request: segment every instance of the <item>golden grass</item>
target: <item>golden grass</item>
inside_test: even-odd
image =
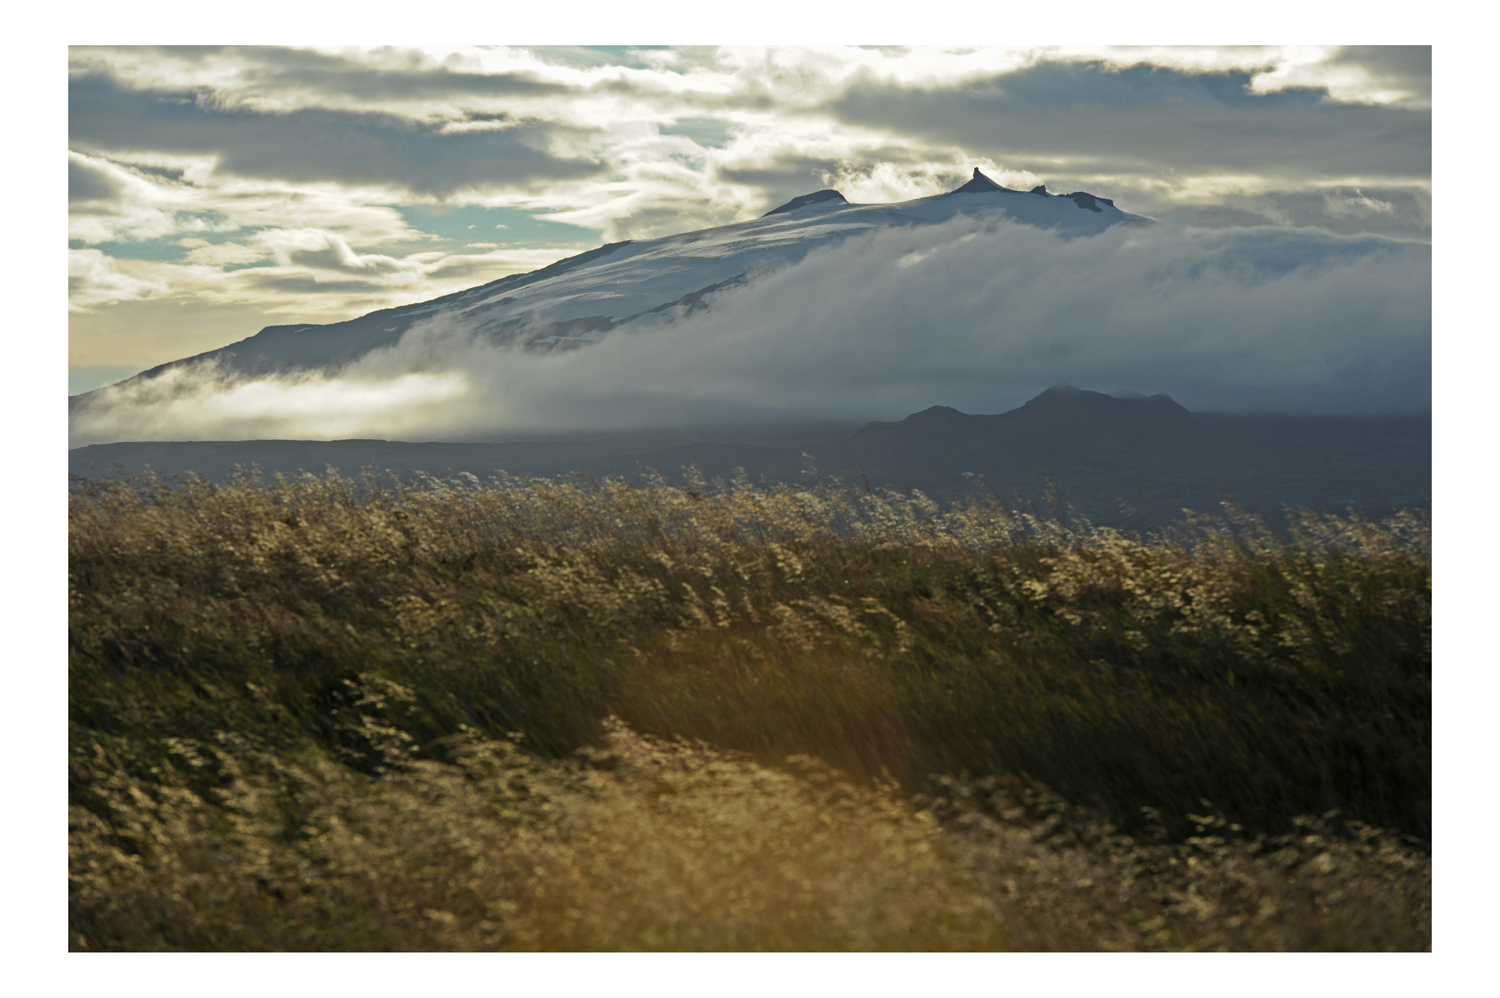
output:
[[[1430,941],[1430,546],[1425,519],[1409,511],[1382,523],[1302,512],[1287,539],[1238,514],[1188,518],[1171,537],[1139,538],[1015,513],[992,501],[942,509],[923,497],[729,485],[475,479],[400,487],[333,477],[293,481],[77,483],[70,497],[70,943],[74,949],[1428,949]]]

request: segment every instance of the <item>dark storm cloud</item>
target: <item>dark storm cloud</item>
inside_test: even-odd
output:
[[[1286,177],[1353,176],[1425,177],[1431,170],[1431,118],[1425,110],[1330,100],[1323,89],[1295,88],[1258,95],[1248,88],[1254,74],[1246,70],[1203,72],[1145,65],[1116,68],[1102,62],[1046,62],[984,79],[927,88],[902,86],[862,75],[822,109],[847,123],[891,129],[995,157],[1014,167],[1045,171],[1050,164],[1067,163],[1075,170],[1167,170],[1184,174],[1270,174]]]
[[[1371,233],[1406,238],[1426,238],[1430,228],[1430,199],[1423,191],[1409,187],[1366,186],[1361,188],[1340,188],[1329,190],[1285,190],[1262,192],[1252,196],[1226,194],[1216,203],[1176,209],[1168,208],[1165,213],[1182,222],[1211,227],[1264,225],[1270,223],[1295,227],[1312,226],[1343,234]],[[1116,194],[1117,204],[1127,208],[1131,200],[1123,194]]]
[[[445,131],[443,122],[420,121],[392,113],[315,108],[267,112],[221,104],[209,88],[175,91],[128,88],[104,73],[87,73],[70,82],[70,139],[75,148],[217,155],[220,170],[243,176],[298,182],[324,181],[397,185],[417,193],[444,196],[459,190],[582,178],[601,173],[605,166],[597,161],[556,157],[545,150],[551,136],[576,129],[550,122],[524,121],[503,129]]]
[[[117,198],[122,190],[118,181],[107,173],[84,163],[70,159],[68,165],[68,196],[70,202],[91,201],[111,201]]]

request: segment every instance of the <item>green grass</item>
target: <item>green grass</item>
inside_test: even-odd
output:
[[[918,495],[577,481],[432,482],[406,489],[332,478],[289,481],[76,483],[70,498],[70,788],[75,820],[74,947],[83,948],[471,948],[813,948],[1172,946],[1402,948],[1430,946],[1421,882],[1431,827],[1431,574],[1427,523],[1414,512],[1380,523],[1301,512],[1289,540],[1242,516],[1187,519],[1173,537],[1136,538],[1014,514],[989,501],[943,510]],[[1304,859],[1347,872],[1390,918],[1355,930],[1328,906],[1286,903],[1281,916],[1185,915],[1158,900],[1093,905],[1103,927],[1081,936],[1075,899],[1054,903],[1055,930],[1020,932],[974,823],[1022,821],[1008,804],[975,811],[953,787],[1040,787],[1076,825],[1172,850],[1193,849],[1208,820],[1226,829],[1213,869],[1255,865],[1255,891],[1305,891],[1336,873],[1296,876],[1267,858],[1303,833],[1310,814],[1349,860]],[[473,874],[464,849],[421,866],[384,812],[426,792],[451,819],[434,841],[489,840],[523,872]],[[656,877],[660,910],[624,915],[635,902],[593,890],[578,844],[613,826],[632,843],[637,878]],[[755,824],[783,811],[818,829],[841,813],[880,846],[859,852],[768,845]],[[932,933],[903,936],[891,923],[855,917],[848,871],[879,868],[885,905],[926,904]],[[600,763],[625,743],[693,757],[679,814],[637,765]],[[745,840],[676,871],[666,839],[703,843],[715,814],[733,814]],[[337,865],[376,847],[398,850],[403,886],[377,889]],[[750,878],[780,848],[806,871],[771,888]],[[790,759],[809,759],[856,809],[840,813]],[[384,830],[320,853],[356,811]],[[475,745],[505,757],[509,783],[474,770]],[[545,784],[553,809],[495,818]],[[431,901],[393,913],[374,901],[395,891]],[[477,878],[465,916],[451,897],[464,877]],[[204,898],[178,911],[161,897],[187,897],[190,873]],[[1088,855],[1087,835],[1047,855]],[[711,897],[695,916],[684,883]],[[232,875],[258,856],[260,879]]]

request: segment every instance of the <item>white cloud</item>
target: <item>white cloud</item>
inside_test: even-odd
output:
[[[359,435],[369,424],[371,413],[382,412],[399,427],[402,412],[420,412],[447,402],[464,391],[465,385],[457,373],[412,373],[374,380],[347,378],[331,382],[321,378],[285,378],[233,383],[220,378],[211,363],[172,369],[157,378],[112,389],[114,405],[96,407],[73,419],[72,432],[79,441],[110,437],[124,412],[132,433],[141,439],[171,438],[189,424],[195,424],[194,439],[225,439],[251,434],[266,437],[302,437],[313,424],[329,439]]]
[[[1371,215],[1391,215],[1395,208],[1390,202],[1368,197],[1356,189],[1353,195],[1336,194],[1332,193],[1324,195],[1325,212],[1329,215],[1336,218]]]
[[[200,238],[187,237],[179,240],[179,244],[189,249],[186,259],[189,264],[218,267],[231,265],[255,263],[265,259],[269,252],[264,248],[257,248],[233,242],[211,244]]]
[[[413,258],[400,259],[381,254],[362,254],[353,249],[347,240],[335,233],[318,228],[266,230],[256,234],[256,241],[267,248],[281,266],[297,266],[372,277],[395,284],[407,284],[420,280],[424,270],[422,262]]]
[[[97,157],[88,156],[69,150],[70,187],[83,186],[83,191],[70,190],[69,239],[93,244],[116,240],[143,240],[172,235],[181,228],[175,213],[190,209],[196,195],[190,186]]]
[[[1339,46],[1304,46],[1278,48],[1273,69],[1256,75],[1251,87],[1257,92],[1267,93],[1292,87],[1325,87],[1333,100],[1425,106],[1430,105],[1430,80],[1402,76],[1379,71],[1378,59],[1362,58]],[[1385,47],[1388,52],[1402,52],[1401,47]],[[1430,75],[1430,52],[1426,71]]]
[[[114,261],[97,249],[68,249],[69,311],[82,312],[107,303],[137,299],[167,291],[167,282],[134,276],[120,271]]]
[[[305,185],[219,177],[212,172],[212,158],[141,155],[128,164],[69,151],[70,172],[91,188],[83,193],[98,195],[71,206],[68,238],[92,244],[124,240],[147,240],[208,231],[225,233],[258,228],[316,228],[336,232],[344,240],[362,244],[417,240],[422,235],[407,225],[399,212],[385,204],[398,199],[389,191],[324,184]]]

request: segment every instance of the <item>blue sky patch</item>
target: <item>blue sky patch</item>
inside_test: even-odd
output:
[[[68,243],[69,249],[98,249],[111,258],[180,263],[184,262],[189,249],[178,244],[179,236],[148,240],[112,241],[93,243],[71,238]]]
[[[442,206],[412,206],[392,205],[402,216],[408,225],[425,233],[441,237],[448,245],[435,241],[422,247],[456,249],[477,242],[538,248],[591,248],[603,242],[599,230],[548,220],[545,213],[510,207],[493,208],[474,205]]]

